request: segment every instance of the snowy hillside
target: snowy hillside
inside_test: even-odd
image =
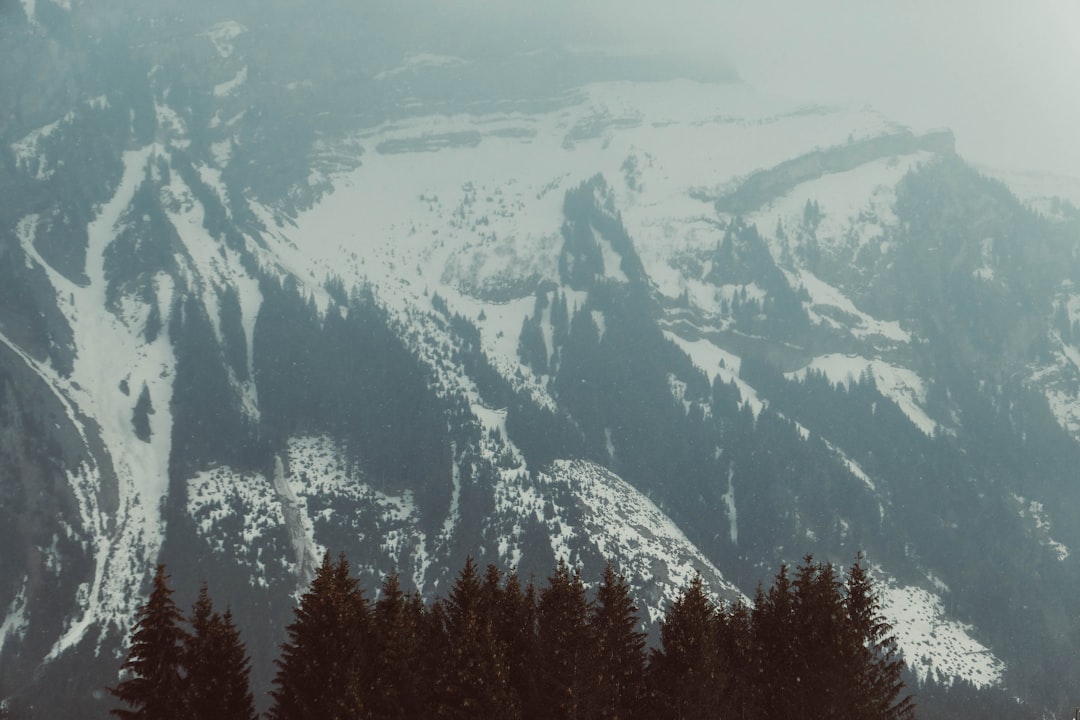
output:
[[[7,552],[0,560],[0,690],[56,716],[77,709],[103,716],[125,638],[157,562],[167,563],[179,588],[206,581],[250,621],[256,687],[266,689],[290,610],[323,553],[344,551],[367,589],[392,570],[429,600],[447,589],[466,555],[530,576],[565,558],[592,578],[612,559],[630,582],[643,615],[652,624],[696,572],[717,597],[736,602],[807,554],[843,567],[864,551],[882,588],[882,602],[916,683],[964,684],[1052,709],[1064,698],[1076,648],[1080,498],[1073,487],[1080,450],[1080,271],[1074,253],[1080,222],[1064,188],[1055,202],[1043,182],[988,179],[956,156],[950,132],[913,133],[868,108],[808,106],[761,94],[747,85],[579,49],[510,50],[481,62],[462,47],[398,48],[386,37],[358,45],[341,20],[369,10],[334,5],[336,15],[293,20],[323,23],[317,53],[293,30],[198,3],[180,39],[128,13],[24,1],[7,46],[44,78],[81,78],[35,90],[0,88],[4,107],[26,108],[0,125],[0,520]],[[55,41],[74,23],[146,42]],[[71,676],[54,698],[49,683]]]

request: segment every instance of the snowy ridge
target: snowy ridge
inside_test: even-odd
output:
[[[402,65],[381,72],[373,76],[375,80],[380,81],[424,67],[442,67],[462,65],[468,63],[464,59],[454,56],[438,55],[426,53],[419,53],[407,57]]]
[[[918,151],[910,154],[898,155],[872,160],[847,171],[825,174],[816,179],[801,183],[788,193],[768,203],[749,217],[763,232],[768,233],[775,247],[799,241],[801,232],[806,232],[804,213],[807,202],[815,202],[821,211],[821,219],[814,223],[813,234],[823,250],[832,253],[853,253],[868,244],[886,242],[888,228],[895,227],[898,221],[894,209],[896,198],[895,187],[905,175],[935,156],[930,152]],[[778,238],[774,232],[778,226],[785,228],[785,238]]]
[[[913,371],[892,365],[880,359],[871,360],[856,355],[829,354],[815,358],[804,368],[786,375],[790,378],[802,380],[809,371],[821,372],[834,384],[840,384],[847,387],[867,373],[871,375],[881,393],[894,401],[914,425],[927,435],[932,436],[938,424],[928,416],[922,406],[925,401],[926,392],[923,380]]]
[[[583,542],[604,558],[619,558],[620,570],[635,587],[651,587],[654,594],[646,599],[649,622],[658,622],[668,606],[697,573],[701,574],[711,592],[726,599],[744,599],[743,594],[733,585],[725,580],[719,570],[698,551],[681,530],[652,502],[615,474],[588,461],[565,460],[554,463],[550,473],[541,473],[542,483],[571,491],[566,495],[574,503],[573,508],[563,508],[551,540],[556,557],[562,557],[573,563],[581,557]]]

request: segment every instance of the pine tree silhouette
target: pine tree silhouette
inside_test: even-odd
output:
[[[541,591],[537,609],[537,669],[541,704],[539,717],[554,720],[573,720],[590,717],[590,710],[595,701],[590,680],[592,639],[588,622],[588,605],[583,584],[578,572],[571,573],[565,561],[560,559],[555,572]]]
[[[379,598],[374,607],[373,620],[373,653],[375,665],[370,717],[375,719],[402,720],[423,716],[429,710],[432,664],[430,660],[430,622],[426,608],[417,596],[406,596],[401,590],[398,575],[391,572],[384,580]]]
[[[519,700],[524,718],[529,719],[536,717],[540,703],[536,674],[536,591],[531,581],[523,590],[517,573],[510,573],[496,599],[497,603],[494,632],[504,650],[511,689]]]
[[[250,661],[232,617],[231,610],[227,609],[224,616],[214,611],[205,582],[201,588],[190,618],[191,632],[186,638],[184,648],[184,665],[186,670],[185,693],[189,716],[192,720],[255,720],[254,699],[249,687]]]
[[[492,606],[485,598],[484,588],[474,561],[470,556],[446,599],[437,603],[434,612],[442,628],[443,646],[442,665],[436,688],[436,716],[442,718],[460,718],[464,720],[513,720],[521,715],[520,703],[510,687],[508,668],[500,647],[495,641],[491,612]]]
[[[617,574],[610,562],[606,565],[589,618],[589,623],[595,643],[593,668],[596,699],[596,717],[602,720],[625,720],[634,716],[639,710],[643,688],[645,657],[645,635],[639,629],[640,621],[625,578]]]
[[[173,720],[187,717],[184,702],[184,681],[182,673],[183,645],[186,634],[180,624],[184,618],[172,599],[173,590],[168,587],[165,565],[159,563],[154,576],[151,593],[146,603],[138,611],[127,658],[120,668],[130,676],[108,691],[132,709],[112,709],[109,713],[125,720]]]
[[[722,681],[718,656],[717,619],[717,606],[707,595],[700,574],[695,576],[669,609],[661,626],[661,648],[653,652],[650,662],[649,675],[654,716],[661,719],[702,720],[714,717],[720,704]]]
[[[275,720],[304,720],[311,718],[330,720],[349,720],[366,715],[366,691],[370,681],[369,659],[364,652],[370,631],[369,607],[357,580],[351,577],[347,560],[342,554],[335,565],[326,553],[307,593],[303,595],[295,613],[295,621],[287,628],[288,640],[282,647],[281,656],[276,662],[278,669],[271,695],[275,699],[269,715]]]
[[[909,694],[904,694],[905,685],[902,679],[904,664],[899,656],[895,638],[891,634],[891,627],[881,614],[880,602],[862,562],[861,553],[848,572],[845,583],[846,593],[844,603],[849,625],[849,650],[853,657],[853,668],[850,678],[852,689],[851,718],[858,720],[913,720],[915,713],[914,698]]]

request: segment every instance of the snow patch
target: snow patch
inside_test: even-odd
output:
[[[288,531],[296,565],[296,573],[300,587],[307,585],[314,577],[316,568],[322,554],[316,547],[312,523],[286,476],[280,456],[276,456],[274,463],[273,486],[282,507],[284,523]]]
[[[877,336],[899,343],[911,343],[911,335],[895,321],[881,321],[859,310],[840,290],[818,278],[808,270],[801,269],[793,271],[784,271],[792,287],[805,289],[811,298],[808,310],[811,320],[818,324],[827,323],[837,325],[834,321],[813,311],[814,306],[830,307],[835,308],[850,316],[855,317],[859,325],[848,328],[855,337],[862,338]]]
[[[213,89],[213,95],[220,98],[226,97],[234,92],[239,87],[247,81],[248,71],[247,66],[243,66],[230,80],[216,85]]]
[[[227,20],[214,25],[201,35],[209,38],[222,58],[230,58],[235,50],[234,40],[247,31],[247,27],[233,20]]]
[[[893,631],[907,666],[921,682],[931,677],[949,682],[957,677],[980,688],[1001,684],[1006,665],[986,647],[971,636],[972,627],[947,617],[941,598],[922,588],[911,586],[901,586],[889,581],[880,587],[881,612],[893,626]]]
[[[36,17],[36,0],[21,0],[25,15],[30,25],[34,27],[41,27]]]
[[[1051,523],[1046,517],[1043,503],[1033,500],[1029,501],[1022,497],[1014,494],[1013,498],[1018,504],[1020,517],[1032,521],[1034,531],[1041,539],[1043,545],[1050,548],[1055,554],[1059,561],[1064,561],[1069,557],[1070,551],[1068,547],[1050,537]]]
[[[3,621],[0,625],[0,652],[2,652],[5,644],[10,637],[20,642],[24,637],[29,625],[26,615],[27,606],[26,589],[28,578],[24,578],[21,588],[13,599],[6,611]]]
[[[737,509],[735,503],[734,478],[734,465],[729,465],[728,475],[727,479],[728,483],[728,490],[720,497],[725,506],[729,524],[729,536],[732,544],[737,546],[738,538]]]
[[[604,270],[604,277],[608,280],[623,283],[629,282],[628,278],[625,274],[621,267],[622,263],[622,256],[618,253],[607,239],[601,235],[596,234],[595,238],[601,250]]]
[[[808,371],[822,372],[831,383],[849,386],[869,371],[879,391],[898,405],[911,422],[928,436],[932,436],[939,425],[925,413],[921,405],[925,402],[926,390],[922,380],[914,371],[895,366],[878,359],[870,360],[856,355],[828,354],[813,359],[806,367],[785,375],[790,379],[803,380]]]
[[[52,176],[53,172],[49,165],[43,146],[44,141],[50,137],[61,125],[70,122],[74,116],[70,113],[63,118],[33,130],[22,138],[10,144],[18,169],[29,174],[35,180],[45,180]]]
[[[705,372],[710,381],[717,377],[724,383],[735,383],[740,393],[743,403],[749,405],[756,419],[765,406],[765,402],[759,397],[755,389],[742,380],[738,375],[741,364],[741,358],[719,347],[709,340],[704,338],[689,340],[670,330],[664,330],[664,336],[679,347],[699,369]]]

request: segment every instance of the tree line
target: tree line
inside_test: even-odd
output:
[[[759,587],[752,604],[713,601],[698,575],[681,592],[660,623],[659,643],[651,650],[627,582],[609,564],[591,593],[578,573],[561,560],[542,588],[490,565],[484,572],[470,557],[446,596],[427,606],[418,595],[403,593],[396,574],[387,575],[375,600],[368,599],[343,554],[334,562],[327,553],[298,606],[277,660],[268,716],[271,720],[450,718],[517,720],[599,720],[811,717],[815,718],[911,720],[915,705],[902,680],[903,662],[860,557],[841,578],[832,565],[806,557],[792,573],[783,565],[768,590]],[[158,565],[148,602],[138,611],[120,684],[108,690],[127,707],[110,711],[121,719],[254,720],[257,716],[249,685],[250,661],[230,613],[215,613],[204,584],[187,620],[172,599],[164,566]]]

